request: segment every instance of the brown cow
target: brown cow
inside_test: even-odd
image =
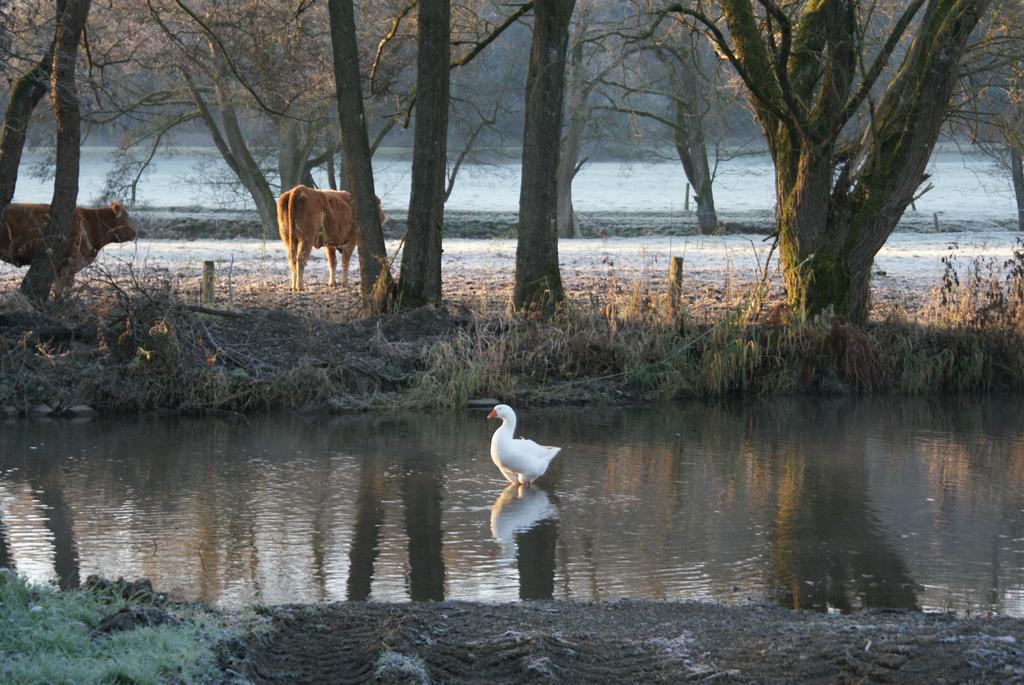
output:
[[[277,204],[279,234],[286,247],[291,277],[290,286],[293,291],[302,291],[305,265],[313,248],[324,248],[329,268],[329,285],[336,286],[336,250],[341,251],[343,270],[342,284],[347,286],[350,260],[358,240],[351,195],[346,191],[319,190],[299,185],[284,192],[279,198]],[[376,197],[381,225],[388,219]]]
[[[134,240],[138,235],[129,221],[128,213],[120,203],[115,202],[106,207],[92,208],[76,208],[69,235],[70,245],[68,260],[56,269],[57,277],[53,288],[57,295],[73,284],[75,274],[94,261],[101,248],[110,243]],[[43,246],[42,237],[49,219],[49,204],[9,204],[3,216],[3,224],[0,230],[0,260],[19,266],[30,265]]]

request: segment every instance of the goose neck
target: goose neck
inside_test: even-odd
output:
[[[501,417],[502,424],[499,428],[498,431],[503,437],[506,436],[510,438],[513,436],[516,424],[516,420],[514,416],[512,417]]]

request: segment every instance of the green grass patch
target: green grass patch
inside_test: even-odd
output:
[[[123,599],[104,592],[83,590],[62,591],[52,586],[34,586],[6,569],[0,572],[0,682],[14,684],[50,684],[208,682],[217,675],[217,661],[212,648],[228,635],[212,615],[195,610],[167,606],[162,609],[175,618],[173,623],[107,633],[95,632],[103,618],[133,603],[132,599]]]

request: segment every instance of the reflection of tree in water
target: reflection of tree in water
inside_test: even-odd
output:
[[[422,432],[412,431],[408,423],[390,425],[389,420],[375,421],[364,421],[348,433],[364,454],[361,465],[350,559],[347,597],[351,600],[365,600],[370,596],[376,559],[380,550],[380,530],[385,518],[384,500],[389,481],[382,455],[402,454],[398,486],[402,496],[408,545],[408,588],[411,600],[444,600],[446,574],[443,553],[442,509],[444,472],[447,461],[445,451],[451,448],[451,426],[438,427],[437,422],[424,423]]]
[[[776,454],[778,474],[777,501],[770,571],[781,605],[820,610],[831,606],[847,612],[856,606],[853,595],[866,607],[919,608],[915,585],[900,554],[886,541],[878,515],[870,507],[866,437],[872,433],[863,421],[872,419],[872,413],[851,411],[849,405],[813,408],[803,404],[800,417],[793,417],[795,436],[802,436]]]
[[[14,569],[14,562],[9,545],[7,529],[2,517],[0,517],[0,568],[5,568]]]
[[[520,599],[549,599],[553,597],[557,539],[558,535],[557,519],[547,519],[537,524],[528,530],[516,535],[517,553],[517,565],[519,573],[520,588],[519,593]]]
[[[426,458],[416,458],[413,454],[406,452],[402,481],[402,491],[408,540],[409,570],[409,590],[412,601],[431,600],[442,601],[445,594],[445,567],[442,552],[442,474],[444,463],[428,453]]]
[[[54,571],[62,588],[78,588],[80,581],[79,553],[74,533],[74,517],[64,495],[64,475],[58,462],[51,460],[24,459],[20,464],[18,470],[28,482],[34,495],[43,506],[47,514],[43,523],[52,536],[54,548]]]
[[[350,548],[349,570],[346,598],[351,601],[363,601],[369,598],[371,589],[374,565],[379,552],[380,528],[384,519],[383,495],[384,483],[384,470],[383,465],[376,452],[366,452],[361,459],[352,542]]]

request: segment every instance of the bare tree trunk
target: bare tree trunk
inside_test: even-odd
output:
[[[711,234],[719,227],[715,208],[711,175],[703,129],[699,115],[695,116],[686,103],[685,96],[677,94],[674,98],[676,121],[677,125],[674,130],[674,141],[677,153],[683,166],[686,177],[694,190],[697,208],[698,229],[701,234]]]
[[[311,130],[312,126],[309,122],[292,121],[278,118],[277,123],[279,141],[278,154],[278,165],[280,188],[282,192],[300,183],[313,187],[311,182],[312,178],[307,162],[315,139]]]
[[[683,66],[683,78],[673,78],[673,97],[675,120],[674,143],[688,181],[694,190],[697,208],[698,229],[701,234],[710,234],[718,229],[718,220],[715,208],[711,174],[700,106],[701,99],[698,87],[700,76],[689,61],[693,58],[691,54],[680,54],[679,59]]]
[[[418,44],[414,144],[411,187],[406,238],[399,279],[399,294],[401,305],[412,307],[441,302],[441,253],[445,195],[445,175],[447,160],[447,138],[449,99],[450,25],[450,0],[419,0]]]
[[[379,312],[390,308],[392,299],[392,282],[376,203],[370,146],[364,112],[353,5],[352,0],[329,0],[328,5],[336,91],[346,173],[353,200],[355,217],[359,228],[358,243],[362,294],[365,308],[370,311]]]
[[[2,224],[3,213],[13,197],[15,191],[19,168],[31,115],[42,98],[46,94],[53,60],[53,52],[65,4],[65,0],[59,0],[57,4],[56,23],[54,30],[54,37],[49,49],[32,68],[19,79],[11,89],[0,135],[0,224]]]
[[[236,111],[226,90],[218,83],[215,88],[223,127],[224,136],[237,162],[236,172],[253,199],[265,231],[264,237],[272,236],[277,232],[276,207],[275,196],[258,163],[252,155],[248,147],[245,136],[242,132]]]
[[[48,89],[48,78],[52,62],[52,51],[46,55],[28,72],[17,81],[12,89],[5,114],[2,135],[0,139],[0,208],[6,207],[13,197],[26,136],[31,114]]]
[[[45,302],[48,298],[59,268],[67,262],[70,246],[69,236],[75,219],[74,213],[78,195],[80,148],[80,112],[75,77],[78,49],[92,0],[67,0],[55,41],[51,83],[51,95],[57,127],[56,168],[53,194],[46,228],[43,235],[44,247],[33,260],[20,286],[21,292],[34,302]]]
[[[560,159],[557,175],[557,206],[556,211],[557,231],[559,238],[571,239],[580,237],[579,229],[576,222],[572,196],[572,184],[578,170],[575,165],[570,163],[569,157]],[[569,152],[568,147],[569,143],[565,142],[567,147],[563,147],[562,154]]]
[[[203,121],[223,159],[252,197],[264,231],[264,238],[277,234],[276,200],[273,192],[248,148],[243,135],[233,106],[218,84],[214,85],[218,109],[223,126],[223,130],[189,72],[182,68],[181,72]],[[211,56],[216,59],[215,51]]]
[[[1021,149],[1011,146],[1010,151],[1010,157],[1011,175],[1016,201],[1018,217],[1018,227],[1020,231],[1024,231],[1024,156]]]
[[[335,159],[333,154],[331,154],[325,163],[328,185],[331,190],[339,190],[335,170]]]
[[[557,171],[557,218],[558,234],[559,238],[575,238],[579,236],[572,200],[572,184],[579,169],[577,165],[582,145],[583,134],[587,121],[586,105],[590,89],[586,88],[583,79],[583,54],[582,27],[576,34],[578,38],[572,46],[567,66],[566,88],[567,112]]]
[[[673,134],[674,144],[688,181],[695,194],[699,234],[709,234],[715,232],[719,226],[714,203],[711,168],[709,164],[703,118],[706,107],[704,95],[700,87],[706,83],[701,71],[695,39],[690,32],[684,32],[673,45],[656,52],[657,57],[668,69],[673,109]]]
[[[565,298],[558,263],[557,198],[557,174],[561,136],[562,111],[568,28],[576,0],[549,0],[536,3],[530,64],[527,78],[517,254],[514,293],[514,305],[520,309],[538,307],[549,310]]]

